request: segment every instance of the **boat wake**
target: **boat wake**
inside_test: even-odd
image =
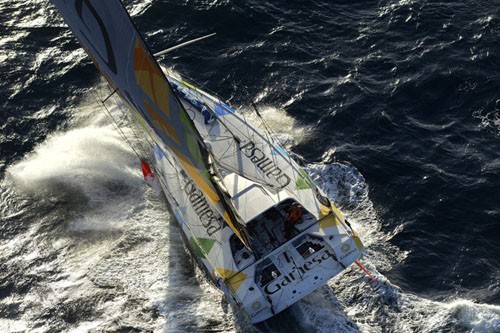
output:
[[[379,283],[376,287],[355,266],[330,281],[328,285],[307,297],[301,303],[306,320],[320,332],[344,331],[349,332],[385,332],[390,326],[390,331],[405,332],[463,331],[474,332],[496,332],[500,330],[500,306],[475,303],[469,300],[451,297],[441,301],[436,301],[421,295],[417,295],[404,291],[385,277],[381,272],[388,271],[396,265],[401,264],[410,253],[403,252],[391,243],[390,239],[401,230],[396,230],[391,234],[383,233],[376,212],[369,198],[367,185],[363,177],[352,165],[339,163],[309,165],[307,169],[314,179],[341,208],[360,232],[366,246],[363,263],[376,277]]]
[[[471,332],[496,332],[500,330],[500,307],[492,305],[476,303],[472,301],[451,296],[438,301],[423,295],[417,295],[405,291],[390,281],[383,273],[389,271],[398,264],[403,264],[406,257],[411,254],[400,249],[389,241],[402,230],[402,226],[389,233],[383,231],[375,209],[369,198],[369,190],[365,179],[354,166],[348,163],[333,163],[314,163],[306,165],[306,169],[313,179],[338,206],[361,235],[366,247],[364,252],[363,263],[376,277],[379,282],[376,286],[356,267],[352,267],[333,279],[329,283],[303,299],[292,311],[297,315],[302,316],[301,320],[318,332],[384,332],[388,330],[398,332],[466,331]],[[277,138],[286,138],[288,142],[296,143],[302,140],[300,136],[288,134],[279,134]],[[295,127],[293,121],[286,121],[291,125],[288,129],[282,126],[276,128],[287,129],[286,133],[297,133],[296,129],[303,131],[299,126]],[[327,160],[331,160],[332,151],[325,154]]]
[[[3,331],[26,331],[35,328],[40,331],[61,330],[72,332],[92,330],[115,330],[171,332],[209,331],[242,332],[259,331],[231,307],[191,260],[183,244],[180,231],[172,220],[165,201],[146,188],[142,180],[139,162],[104,116],[93,113],[88,117],[92,105],[81,108],[85,114],[68,131],[55,133],[23,160],[8,169],[8,176],[2,181],[2,225],[11,227],[0,241],[0,253],[3,271],[0,276],[5,296],[0,303],[0,311],[7,314],[0,322]],[[389,243],[392,236],[383,232],[375,210],[369,198],[367,183],[355,167],[345,163],[309,164],[307,169],[314,179],[338,204],[361,233],[367,247],[363,261],[381,283],[375,290],[356,268],[352,267],[292,307],[285,315],[301,323],[300,331],[331,332],[382,332],[388,330],[429,332],[443,330],[483,332],[494,332],[500,330],[500,308],[461,299],[437,301],[402,291],[382,274],[403,261],[408,254]],[[279,326],[263,331],[284,331]],[[298,133],[292,125],[285,133]],[[295,135],[291,139],[300,141],[302,137]],[[271,121],[271,126],[279,128],[279,124]]]

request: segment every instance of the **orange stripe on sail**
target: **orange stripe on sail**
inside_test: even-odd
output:
[[[158,66],[150,57],[146,51],[142,43],[137,39],[134,50],[134,72],[137,83],[141,88],[159,108],[162,111],[170,118],[169,96],[170,90],[166,81],[166,80]]]
[[[156,127],[162,131],[175,141],[180,146],[180,142],[176,132],[174,128],[146,101],[142,101]]]

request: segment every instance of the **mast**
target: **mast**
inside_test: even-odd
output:
[[[183,169],[210,204],[224,219],[246,246],[250,248],[249,238],[243,235],[246,226],[239,221],[235,210],[227,204],[228,198],[217,182],[213,180],[209,170],[208,152],[198,131],[170,85],[167,79],[131,19],[123,4],[118,0],[50,0],[57,8],[93,62],[111,86],[130,108],[135,110],[148,126],[154,130],[154,138],[160,146],[166,146]]]

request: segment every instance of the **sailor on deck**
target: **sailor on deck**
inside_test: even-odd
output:
[[[215,118],[213,114],[209,111],[208,107],[204,104],[202,104],[200,112],[201,112],[204,117],[204,121],[205,125],[209,124],[215,121]]]
[[[286,239],[290,239],[291,238],[295,235],[297,231],[295,228],[295,224],[299,222],[301,220],[303,213],[303,207],[299,204],[294,204],[290,209],[289,213],[287,217],[284,221],[284,230]]]

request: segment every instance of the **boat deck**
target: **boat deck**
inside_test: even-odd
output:
[[[282,245],[313,224],[316,220],[313,215],[304,209],[301,218],[292,224],[287,218],[292,207],[298,204],[293,200],[289,199],[282,202],[278,205],[269,209],[246,224],[250,235],[253,254],[246,249],[236,236],[231,238],[231,247],[236,264],[241,268],[257,260],[266,256]]]

